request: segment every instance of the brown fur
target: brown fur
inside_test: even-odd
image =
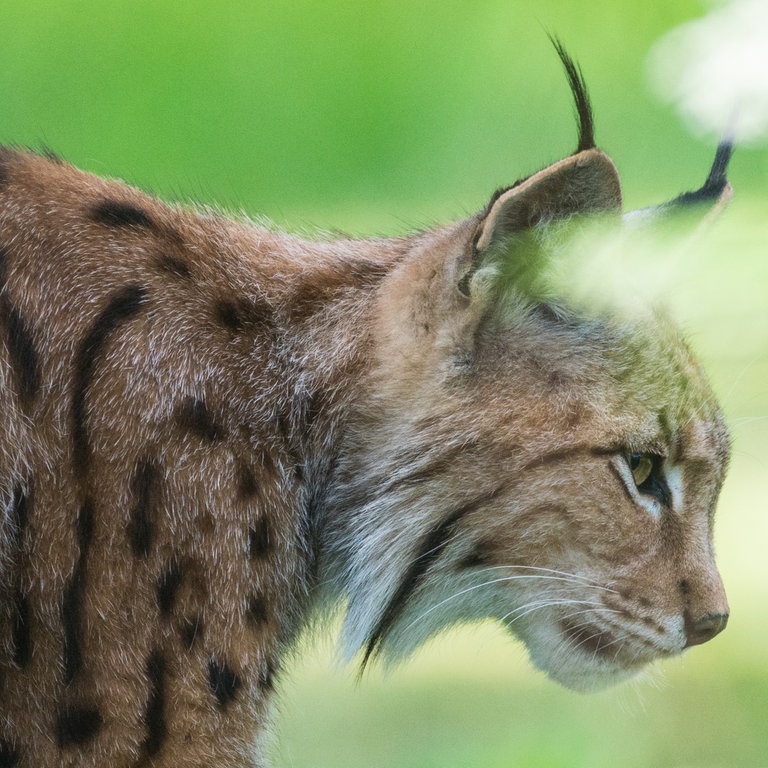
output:
[[[727,461],[728,435],[705,379],[673,326],[657,315],[631,324],[608,317],[590,317],[536,299],[523,276],[538,267],[546,224],[586,212],[618,210],[620,194],[615,168],[599,150],[587,148],[496,196],[487,210],[463,222],[402,239],[313,242],[214,216],[169,207],[121,183],[105,181],[30,153],[2,149],[0,156],[0,321],[0,493],[0,767],[261,766],[268,704],[282,654],[317,607],[349,601],[344,638],[350,654],[401,656],[450,621],[492,616],[511,621],[539,666],[576,688],[605,682],[712,636],[728,614],[711,544],[712,511]],[[657,456],[681,492],[658,511],[626,478],[631,451]]]

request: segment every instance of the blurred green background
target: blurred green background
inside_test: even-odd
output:
[[[664,31],[706,10],[698,0],[557,2],[380,0],[376,2],[203,0],[4,0],[0,9],[0,142],[49,147],[86,170],[127,179],[168,199],[203,202],[270,218],[278,226],[301,232],[318,227],[361,234],[396,234],[465,215],[481,207],[494,189],[573,151],[575,131],[567,86],[545,32],[557,32],[584,68],[596,108],[598,143],[614,157],[624,180],[627,205],[634,208],[670,197],[703,181],[714,147],[689,135],[675,112],[649,92],[645,55]],[[599,766],[701,768],[768,767],[768,578],[765,444],[768,436],[768,152],[754,147],[736,152],[731,177],[737,193],[730,210],[704,238],[684,277],[668,284],[665,298],[676,307],[706,365],[734,428],[734,463],[718,513],[717,548],[733,611],[726,633],[631,685],[589,697],[566,692],[529,669],[523,650],[489,625],[447,633],[387,678],[374,671],[357,685],[351,670],[334,668],[330,642],[313,643],[291,666],[276,715],[275,765],[285,768],[340,766],[469,768]],[[634,265],[639,280],[654,267],[652,258]]]

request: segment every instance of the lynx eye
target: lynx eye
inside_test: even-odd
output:
[[[653,497],[663,505],[669,507],[671,503],[671,492],[663,469],[664,457],[655,454],[632,452],[626,454],[626,460],[638,491],[642,494]]]
[[[654,469],[654,459],[651,455],[638,453],[630,453],[627,458],[628,463],[635,483],[638,488],[647,481]]]

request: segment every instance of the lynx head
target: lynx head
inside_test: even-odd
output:
[[[356,401],[332,492],[326,500],[325,576],[349,601],[343,635],[350,655],[362,649],[364,662],[375,656],[399,659],[449,623],[493,617],[524,641],[535,664],[564,685],[579,689],[599,687],[628,676],[652,661],[707,641],[724,628],[729,611],[712,549],[713,513],[730,454],[728,432],[708,382],[675,325],[661,312],[633,317],[574,308],[538,289],[553,231],[599,213],[623,228],[690,204],[718,203],[730,193],[724,174],[730,147],[721,146],[706,185],[656,209],[622,217],[619,180],[613,162],[593,145],[591,111],[580,72],[558,45],[575,97],[582,131],[576,153],[494,195],[485,210],[466,221],[416,237],[409,255],[386,280],[377,297],[371,347],[377,360]]]

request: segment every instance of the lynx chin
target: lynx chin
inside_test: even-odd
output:
[[[566,686],[589,690],[626,678],[649,663],[709,640],[725,627],[729,609],[712,552],[713,514],[729,457],[729,433],[706,378],[673,322],[657,311],[633,320],[606,312],[589,313],[535,288],[559,226],[601,216],[616,227],[648,226],[680,207],[708,211],[731,194],[725,173],[731,147],[722,143],[704,185],[656,208],[622,215],[617,169],[594,142],[591,109],[581,72],[556,41],[575,101],[580,133],[575,153],[495,193],[480,212],[463,221],[392,239],[307,240],[203,211],[166,205],[122,183],[84,174],[54,156],[0,148],[0,768],[240,768],[264,765],[269,706],[284,653],[310,619],[342,605],[345,655],[361,664],[400,659],[448,624],[497,619],[525,644],[535,665]]]

